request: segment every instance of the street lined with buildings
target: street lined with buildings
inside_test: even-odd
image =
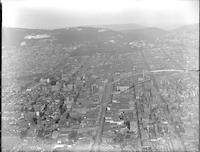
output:
[[[115,35],[115,40],[110,38],[98,43],[88,41],[82,44],[76,43],[70,44],[68,49],[62,45],[57,47],[62,48],[63,54],[66,50],[70,51],[63,58],[62,62],[58,62],[54,68],[48,68],[48,70],[42,73],[38,72],[31,76],[25,76],[19,80],[15,80],[16,84],[22,82],[22,87],[17,87],[14,85],[8,85],[2,89],[2,129],[3,137],[2,141],[4,150],[23,151],[43,151],[98,152],[128,152],[145,151],[154,152],[191,151],[198,152],[198,135],[199,131],[198,114],[198,99],[199,95],[198,80],[198,67],[194,56],[188,47],[183,47],[173,39],[176,35],[171,37],[170,34],[152,41],[142,40],[127,41],[127,40],[120,41],[116,37],[121,37]],[[186,46],[191,46],[191,49],[196,49],[186,37],[182,37]],[[83,28],[73,29],[77,32],[86,30]],[[33,46],[26,46],[27,48],[35,50]],[[76,50],[82,48],[80,55]],[[187,54],[189,54],[188,59],[182,57]],[[93,53],[86,51],[93,50]]]

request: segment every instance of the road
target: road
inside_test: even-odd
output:
[[[100,146],[101,144],[103,131],[105,120],[106,109],[108,104],[111,100],[112,86],[111,82],[109,81],[107,82],[106,82],[104,86],[104,90],[102,94],[102,97],[100,103],[101,101],[101,105],[99,114],[97,122],[99,124],[96,131],[96,134],[94,142],[91,148],[91,152],[99,152],[100,150]]]

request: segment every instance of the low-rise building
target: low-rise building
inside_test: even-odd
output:
[[[117,86],[117,91],[122,92],[129,92],[129,86]]]

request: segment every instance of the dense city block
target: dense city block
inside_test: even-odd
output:
[[[6,42],[2,52],[2,120],[2,151],[37,151],[94,152],[98,151],[117,152],[137,152],[142,151],[155,152],[168,152],[177,151],[198,152],[199,126],[198,120],[199,116],[198,59],[198,35],[196,31],[198,24],[190,27],[185,27],[169,32],[163,32],[153,39],[145,39],[143,35],[139,40],[130,34],[128,36],[122,32],[116,32],[108,29],[83,27],[55,30],[28,31],[27,29],[4,29],[19,36],[16,40],[3,38]]]

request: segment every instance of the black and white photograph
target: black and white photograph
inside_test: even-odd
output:
[[[199,152],[199,57],[199,0],[1,0],[2,21],[2,35],[1,106],[1,152]]]

